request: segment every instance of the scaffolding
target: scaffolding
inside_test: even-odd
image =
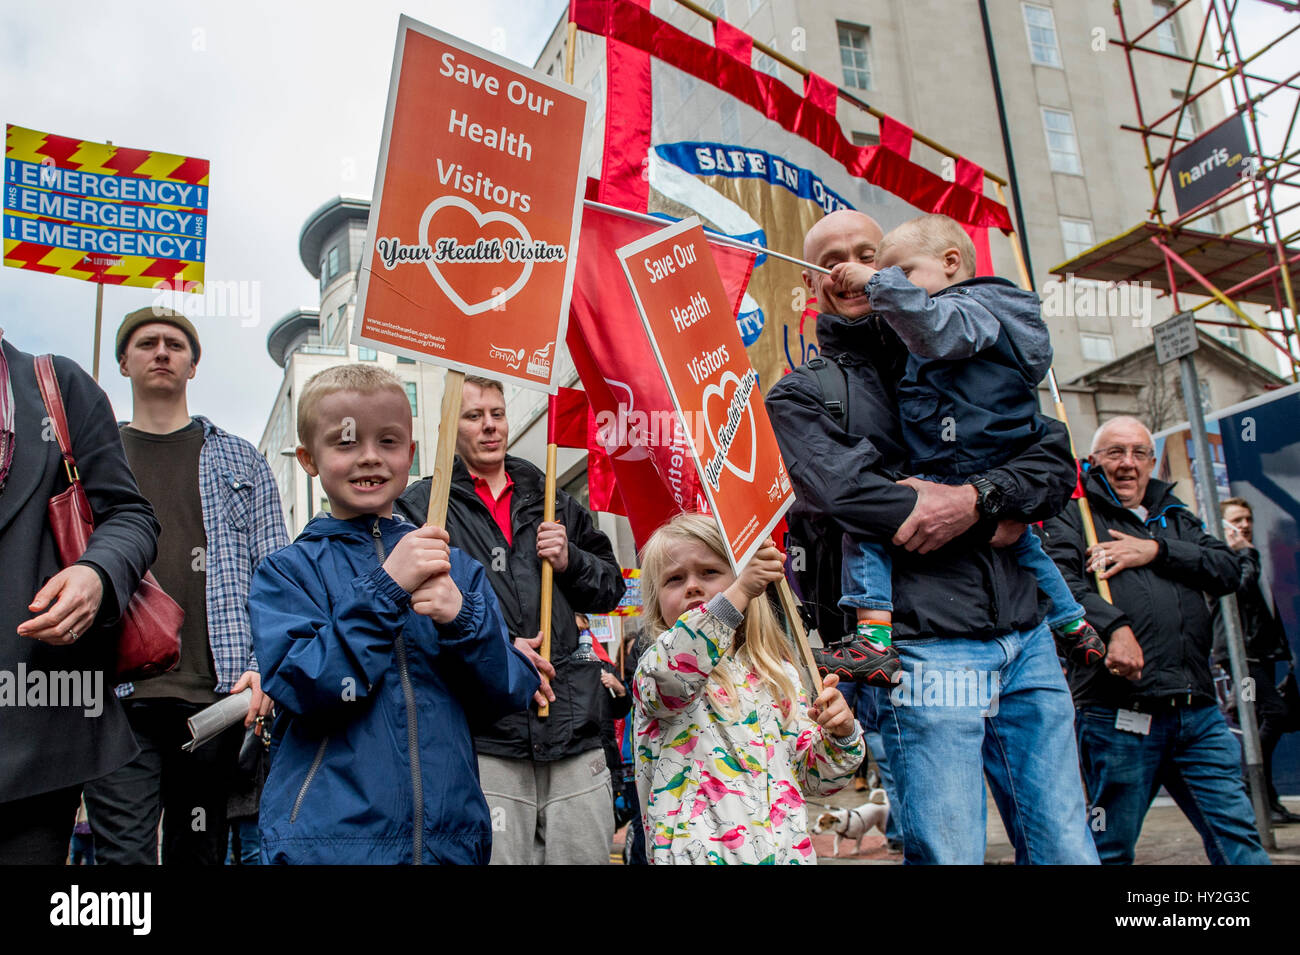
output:
[[[1300,31],[1300,3],[1295,0],[1201,0],[1202,14],[1194,50],[1190,56],[1181,51],[1177,16],[1194,0],[1180,0],[1142,31],[1132,34],[1121,0],[1113,2],[1120,36],[1109,41],[1123,50],[1138,123],[1120,126],[1140,136],[1152,198],[1147,220],[1052,269],[1053,274],[1110,282],[1146,283],[1171,300],[1174,310],[1196,313],[1196,323],[1256,332],[1286,357],[1294,380],[1300,380],[1300,334],[1296,306],[1300,272],[1300,229],[1285,231],[1282,218],[1300,208],[1300,149],[1292,146],[1300,109],[1300,69],[1281,79],[1261,74],[1260,58]],[[1186,208],[1177,208],[1170,171],[1182,151],[1233,131],[1228,124],[1244,124],[1249,153],[1241,156],[1235,180]],[[1159,57],[1187,65],[1186,81],[1175,106],[1155,116],[1144,106],[1137,65],[1144,57]],[[1236,29],[1243,16],[1282,9],[1295,21],[1251,52],[1245,54]],[[1207,94],[1220,95],[1226,87],[1231,101],[1227,118],[1204,132],[1195,127],[1195,103]],[[1246,313],[1241,304],[1261,305],[1278,316],[1277,327],[1267,327]],[[1260,122],[1264,109],[1290,111],[1283,134]],[[1215,320],[1198,313],[1216,302],[1228,308],[1238,321]],[[1183,308],[1181,296],[1205,296],[1203,302]],[[1244,224],[1224,230],[1219,223],[1243,220]]]

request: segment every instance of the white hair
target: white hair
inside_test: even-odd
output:
[[[1148,445],[1154,447],[1154,439],[1149,429],[1137,418],[1130,416],[1116,416],[1108,420],[1099,426],[1093,436],[1089,453],[1096,454],[1102,445],[1105,432],[1117,424],[1137,425],[1146,435]]]

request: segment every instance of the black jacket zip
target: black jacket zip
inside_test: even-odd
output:
[[[419,762],[417,714],[403,635],[399,632],[395,635],[394,644],[407,716],[408,748],[411,770],[414,804],[413,865],[422,865],[423,807],[422,781]],[[371,530],[377,556],[381,564],[386,556],[382,540],[379,520],[376,516]]]

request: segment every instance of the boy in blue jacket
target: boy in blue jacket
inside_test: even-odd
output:
[[[538,674],[508,639],[497,601],[480,564],[449,544],[445,529],[393,520],[392,504],[405,487],[414,449],[410,405],[399,378],[378,366],[355,364],[327,369],[310,378],[299,400],[297,457],[308,474],[321,479],[333,516],[314,518],[295,542],[263,561],[255,575],[249,599],[256,655],[263,671],[263,691],[278,702],[272,763],[260,806],[263,862],[316,864],[487,863],[492,829],[481,789],[469,723],[524,709],[539,686]]]
[[[944,215],[923,215],[900,225],[882,238],[871,265],[847,261],[834,264],[829,277],[842,298],[862,295],[905,344],[910,354],[897,394],[904,442],[913,475],[928,482],[975,485],[979,512],[990,536],[999,519],[1002,492],[983,473],[1002,465],[1042,438],[1036,387],[1051,365],[1052,349],[1037,294],[998,277],[975,277],[975,246],[959,223]],[[820,666],[842,677],[888,687],[899,679],[900,661],[892,642],[891,559],[882,543],[845,537],[841,608],[857,614],[856,635],[838,646],[815,652]],[[1035,534],[1026,529],[1012,546],[1018,562],[1033,573],[1049,605],[1046,619],[1062,649],[1079,664],[1094,665],[1107,650]]]

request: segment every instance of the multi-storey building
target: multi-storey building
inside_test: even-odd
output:
[[[1118,413],[1138,413],[1159,427],[1182,419],[1175,384],[1160,376],[1151,359],[1151,325],[1170,313],[1166,302],[1131,289],[1118,294],[1090,284],[1053,287],[1052,267],[1148,218],[1152,199],[1138,136],[1120,129],[1136,120],[1122,49],[1106,42],[1117,30],[1109,0],[988,0],[987,7],[1025,226],[1025,245],[1056,349],[1055,367],[1076,438],[1083,444],[1099,422]],[[702,0],[701,5],[780,53],[993,172],[1008,170],[979,4],[941,0]],[[301,309],[283,318],[270,334],[267,347],[287,372],[262,444],[276,471],[295,531],[317,507],[300,470],[282,450],[293,444],[294,397],[312,370],[343,360],[374,360],[394,365],[411,389],[421,456],[434,447],[442,370],[347,345],[369,204],[363,199],[337,198],[311,215],[299,239],[302,262],[321,282],[320,310]],[[1224,408],[1278,384],[1276,352],[1256,334],[1219,326],[1199,356],[1205,405]],[[593,93],[587,174],[599,176],[604,118],[604,40],[579,32],[575,52],[574,84]],[[545,458],[545,399],[538,393],[507,387],[512,453],[541,464]],[[1187,80],[1185,63],[1147,56],[1137,63],[1136,79],[1144,103],[1176,105]],[[1182,55],[1199,23],[1196,11],[1183,10],[1154,33],[1151,42]],[[878,122],[872,116],[841,100],[837,116],[847,138],[861,146],[878,143]],[[671,0],[652,0],[652,11],[706,42],[712,34],[707,20]],[[1205,95],[1186,111],[1183,136],[1208,128],[1226,115],[1219,97]],[[567,22],[562,15],[535,66],[563,78]],[[585,497],[584,453],[561,450],[559,485]],[[1171,0],[1141,0],[1124,5],[1127,20],[1142,30],[1173,9]],[[792,70],[756,50],[754,64],[800,90],[802,80]],[[998,275],[1017,276],[1010,243],[994,238],[993,261]],[[917,146],[912,160],[945,174],[942,155]],[[567,351],[561,349],[557,374],[561,385],[577,382]],[[634,563],[630,533],[615,534],[620,560]],[[1228,229],[1244,224],[1227,216],[1213,226]],[[626,526],[601,516],[607,530]]]

